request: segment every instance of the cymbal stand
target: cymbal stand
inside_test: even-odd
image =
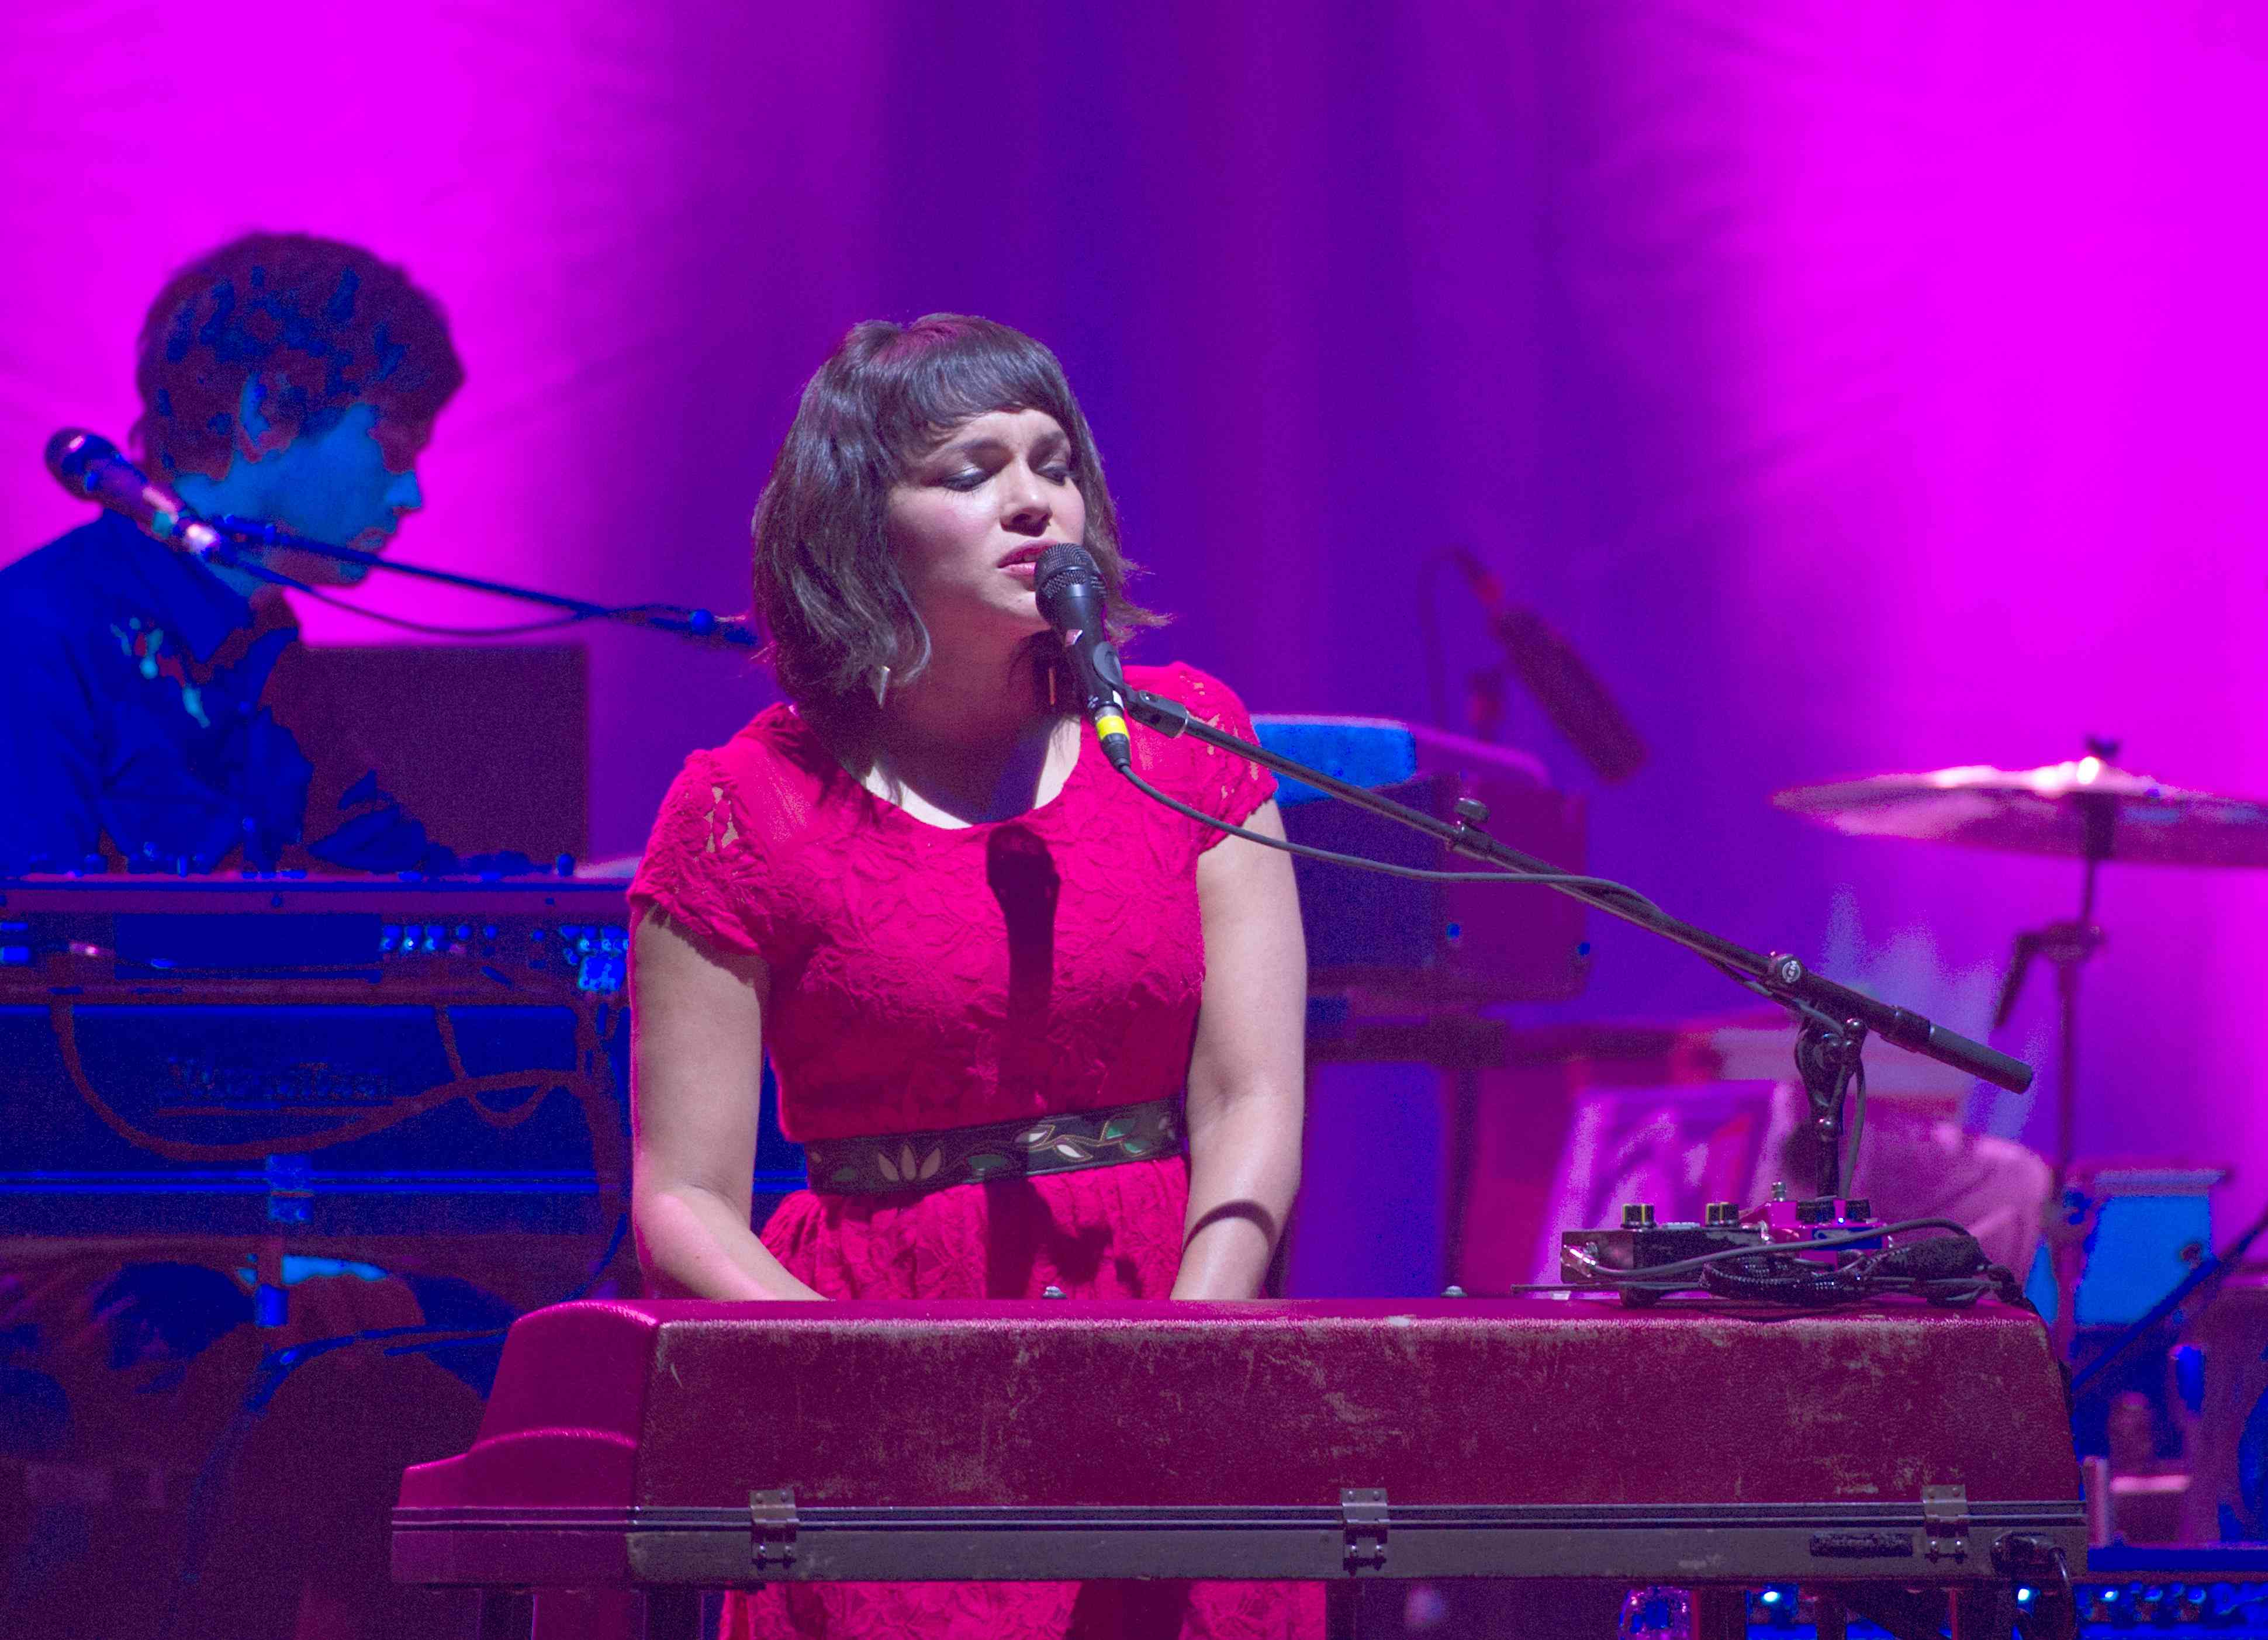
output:
[[[2056,970],[2058,1033],[2058,1106],[2052,1186],[2044,1227],[2058,1294],[2054,1335],[2067,1359],[2075,1328],[2075,1297],[2095,1215],[2094,1202],[2073,1192],[2080,1091],[2078,1029],[2080,987],[2082,970],[2106,942],[2104,932],[2094,919],[2100,865],[2112,855],[2117,808],[2115,798],[2085,793],[2074,795],[2082,822],[2082,888],[2078,916],[2018,934],[1995,1008],[1992,1028],[1998,1030],[2008,1022],[2034,960],[2046,960]],[[2088,750],[2108,761],[2117,754],[2117,743],[2089,739]]]

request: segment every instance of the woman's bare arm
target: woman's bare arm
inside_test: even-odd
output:
[[[1306,958],[1294,879],[1288,855],[1231,836],[1201,857],[1197,874],[1207,974],[1187,1092],[1190,1162],[1190,1195],[1183,1256],[1172,1296],[1189,1299],[1256,1297],[1299,1186],[1303,1114]],[[1245,823],[1249,828],[1282,837],[1282,820],[1272,801]]]
[[[650,910],[640,916],[633,935],[632,1220],[642,1271],[654,1294],[728,1299],[816,1299],[821,1296],[792,1276],[760,1242],[750,1225],[752,1180],[762,1078],[762,1031],[770,994],[770,973],[760,957],[715,957],[693,943],[660,913]]]

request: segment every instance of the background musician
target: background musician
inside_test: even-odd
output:
[[[192,1548],[182,1555],[113,1538],[121,1512],[80,1497],[0,1503],[0,1632],[33,1634],[158,1632],[164,1614],[179,1632],[358,1640],[424,1632],[444,1601],[389,1584],[384,1519],[403,1467],[470,1438],[490,1363],[443,1357],[380,1358],[368,1349],[314,1354],[256,1418],[239,1411],[271,1351],[377,1328],[501,1327],[511,1308],[464,1281],[288,1257],[289,1327],[257,1321],[241,1244],[188,1235],[130,1258],[102,1237],[53,1239],[24,1261],[0,1261],[0,1460],[46,1462],[74,1474],[170,1475],[177,1508],[191,1478]],[[0,873],[125,865],[209,871],[232,860],[272,865],[300,838],[310,763],[267,705],[271,674],[298,632],[278,587],[250,572],[173,550],[109,511],[0,570]],[[143,407],[130,438],[144,468],[202,513],[262,519],[313,540],[377,552],[422,501],[414,464],[464,375],[438,305],[403,273],[360,246],[304,234],[261,234],[237,239],[188,264],[161,290],[143,323],[136,374]],[[373,786],[313,855],[336,866],[434,870],[454,859]],[[358,583],[365,568],[298,551],[248,554],[271,570],[316,589]]]
[[[310,766],[261,701],[271,673],[298,632],[278,587],[246,569],[206,563],[153,541],[107,512],[0,571],[0,761],[16,783],[0,814],[0,874],[107,864],[207,871],[231,859],[272,866],[300,838]],[[305,234],[258,233],[227,243],[181,268],[151,303],[139,337],[136,378],[143,406],[130,438],[145,469],[202,514],[254,518],[314,541],[378,552],[422,501],[414,465],[464,374],[438,305],[401,270],[359,246]],[[439,869],[422,828],[376,791],[314,855],[331,864],[362,869]],[[302,552],[248,551],[265,568],[315,588],[356,585],[366,568]]]
[[[946,315],[858,327],[809,383],[755,514],[755,592],[789,703],[765,710],[725,747],[693,754],[666,798],[635,886],[636,1230],[652,1287],[722,1298],[1244,1298],[1257,1294],[1298,1181],[1305,964],[1292,874],[1285,856],[1174,815],[1116,779],[1084,730],[1034,592],[1033,564],[1048,544],[1083,541],[1100,561],[1119,622],[1155,621],[1125,600],[1115,514],[1089,429],[1052,353],[1020,333],[981,320]],[[732,1634],[1183,1632],[1256,1636],[1320,1631],[1320,1593],[1293,1585],[776,1585],[731,1605]],[[1281,835],[1269,775],[1187,741],[1142,738],[1135,753],[1148,780],[1211,814]],[[760,1076],[767,1047],[778,1078],[783,1129],[806,1144],[811,1188],[787,1198],[757,1236],[748,1223]],[[1132,669],[1133,679],[1238,730],[1245,710],[1219,682],[1178,666]]]

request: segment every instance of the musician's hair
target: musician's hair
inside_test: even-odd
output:
[[[398,268],[357,246],[306,234],[255,232],[221,246],[178,270],[148,311],[139,339],[136,378],[143,408],[129,436],[146,463],[168,474],[196,472],[218,480],[239,452],[252,460],[304,434],[320,436],[359,401],[377,411],[373,434],[396,471],[409,468],[439,410],[462,383],[464,373],[438,304]],[[257,408],[265,426],[256,437],[242,424],[239,413],[247,383],[257,383]]]
[[[808,382],[753,517],[755,607],[770,636],[766,652],[787,698],[859,715],[871,708],[870,680],[878,667],[889,666],[894,687],[917,675],[931,658],[931,637],[915,610],[884,535],[887,495],[920,458],[971,417],[994,411],[1042,410],[1060,423],[1071,444],[1072,475],[1085,502],[1085,544],[1101,566],[1113,637],[1164,619],[1126,599],[1124,583],[1135,568],[1120,555],[1116,511],[1090,429],[1055,355],[1037,340],[983,318],[939,313],[906,325],[875,320],[857,325]],[[1060,658],[1050,635],[1041,634],[1030,649],[1039,681]],[[1056,695],[1069,710],[1075,695],[1061,688]]]

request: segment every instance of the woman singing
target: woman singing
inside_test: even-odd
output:
[[[764,710],[724,748],[693,754],[666,797],[635,886],[635,1227],[654,1291],[733,1299],[1241,1298],[1257,1294],[1299,1180],[1305,958],[1292,875],[1285,855],[1202,826],[1146,799],[1111,770],[1083,725],[1057,641],[1036,609],[1033,566],[1046,546],[1082,541],[1101,563],[1114,617],[1130,627],[1157,620],[1125,600],[1114,510],[1088,426],[1053,354],[1020,332],[972,317],[858,326],[808,384],[755,516],[755,589],[787,704]],[[774,1584],[731,1605],[731,1635],[1281,1636],[1321,1633],[1322,1598],[1314,1585],[895,1585]],[[1280,836],[1270,776],[1192,740],[1136,733],[1136,766],[1152,784],[1221,820]],[[785,1133],[806,1145],[810,1188],[786,1198],[758,1236],[749,1226],[762,1055],[770,1048]],[[1236,696],[1193,668],[1129,668],[1133,685],[1180,699],[1224,728],[1249,732]]]

